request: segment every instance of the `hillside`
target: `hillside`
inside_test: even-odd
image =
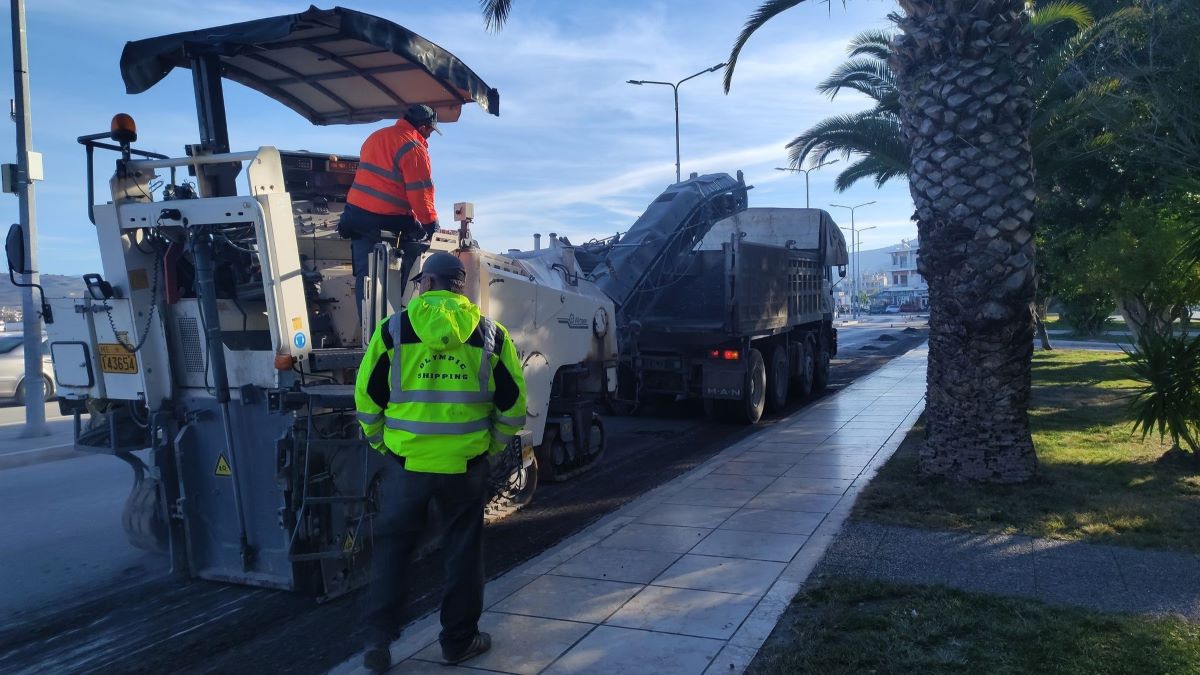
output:
[[[48,274],[41,277],[41,282],[45,290],[46,298],[79,297],[83,295],[85,289],[81,276],[53,275]],[[0,280],[0,307],[21,308],[21,295],[22,289],[12,285],[6,274]],[[35,290],[35,302],[37,298]]]

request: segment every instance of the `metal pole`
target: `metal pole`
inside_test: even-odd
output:
[[[651,84],[663,85],[672,87],[674,96],[675,116],[676,166],[676,182],[681,182],[680,137],[680,120],[678,88],[684,82],[703,74],[713,72],[725,66],[725,62],[695,73],[676,82],[641,80],[627,80],[628,84],[638,85]]]
[[[676,182],[681,182],[680,140],[680,117],[679,106],[678,83],[672,86],[674,94],[675,118],[675,134],[676,156]]]
[[[16,189],[19,201],[20,223],[24,232],[26,269],[19,272],[28,272],[25,283],[40,284],[38,271],[35,187],[29,173],[29,156],[32,139],[30,117],[28,57],[24,0],[13,0],[11,6],[14,82],[17,164]],[[42,321],[39,304],[34,304],[33,287],[24,287],[22,291],[22,301],[24,340],[24,393],[26,412],[26,425],[20,436],[26,438],[49,435],[45,420],[44,390],[41,347]]]
[[[800,168],[780,167],[775,167],[776,170],[785,171],[800,172],[804,173],[806,186],[806,208],[810,208],[809,176],[809,172],[837,163],[839,160],[835,159],[827,162],[822,162],[807,169]]]
[[[854,297],[852,301],[852,317],[857,318],[858,314],[857,308],[858,290],[858,269],[857,256],[855,252],[857,237],[855,226],[855,212],[857,208],[876,203],[874,200],[853,206],[849,206],[837,204],[831,204],[832,207],[845,208],[850,209],[852,221],[851,226],[852,231],[851,254],[851,265],[854,276],[852,287],[854,293]]]

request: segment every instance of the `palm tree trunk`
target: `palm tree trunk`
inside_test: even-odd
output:
[[[902,130],[911,155],[910,189],[915,202],[920,246],[920,272],[928,281],[930,292],[930,340],[927,381],[926,438],[920,452],[921,472],[960,481],[1019,482],[1035,476],[1037,464],[1028,422],[1033,332],[1032,300],[1034,295],[1033,168],[1029,136],[1033,104],[1029,93],[1034,55],[1029,35],[1024,29],[1023,0],[899,0],[907,16],[895,18],[902,32],[895,40],[892,59],[902,106]]]

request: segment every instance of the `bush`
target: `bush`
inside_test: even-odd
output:
[[[1186,450],[1195,459],[1198,455],[1197,432],[1200,421],[1200,336],[1175,335],[1170,329],[1158,330],[1147,327],[1138,336],[1135,351],[1128,351],[1135,379],[1145,384],[1132,398],[1131,407],[1135,416],[1133,431],[1141,430],[1144,438],[1156,429],[1161,439],[1170,433],[1174,449]],[[1186,448],[1179,443],[1182,439]]]
[[[1115,304],[1110,295],[1102,293],[1082,293],[1075,296],[1062,299],[1061,310],[1063,319],[1077,333],[1088,335],[1095,335],[1101,332],[1107,319],[1115,309]]]

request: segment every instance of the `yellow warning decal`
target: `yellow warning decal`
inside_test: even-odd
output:
[[[352,531],[348,531],[343,546],[343,553],[349,554],[353,552],[356,544],[354,534]]]
[[[302,321],[300,317],[293,317],[291,321],[292,321],[292,330],[300,330],[303,325]]]
[[[214,475],[219,476],[232,477],[232,470],[223,452],[219,457],[214,471]]]

